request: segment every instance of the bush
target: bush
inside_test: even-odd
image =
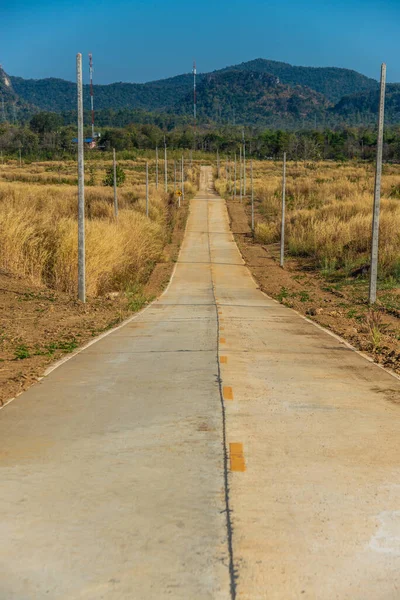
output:
[[[114,184],[114,173],[113,166],[112,166],[107,169],[105,177],[103,181],[103,185],[106,186],[111,186],[111,188]],[[116,167],[116,180],[117,186],[121,186],[125,181],[126,177],[124,170],[118,164]]]

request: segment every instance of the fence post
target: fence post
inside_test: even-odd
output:
[[[283,167],[282,190],[282,205],[281,228],[281,232],[280,255],[280,265],[283,269],[284,263],[284,256],[285,234],[285,210],[286,188],[286,152],[284,152],[283,159]]]
[[[114,147],[113,149],[113,176],[114,198],[114,213],[115,219],[118,219],[118,205],[117,186],[117,174],[116,165],[117,167],[116,160],[116,152]]]
[[[146,164],[146,216],[149,217],[149,166],[147,161]]]
[[[82,54],[78,53],[76,59],[77,81],[78,126],[78,296],[80,301],[86,303],[85,268],[85,210],[84,187],[84,157],[83,134],[83,103],[82,80]]]
[[[380,98],[378,128],[377,151],[374,197],[372,233],[371,262],[369,289],[369,304],[375,303],[377,296],[377,283],[378,261],[379,239],[379,230],[380,208],[383,147],[384,112],[385,104],[386,72],[386,65],[384,62],[381,67]]]

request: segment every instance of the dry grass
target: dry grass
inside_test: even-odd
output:
[[[44,284],[58,290],[75,294],[77,285],[77,189],[67,183],[55,185],[53,181],[61,170],[69,184],[76,179],[76,165],[72,163],[37,163],[21,168],[15,164],[0,166],[0,268],[13,273],[27,276],[36,283]],[[86,259],[87,293],[92,296],[98,296],[110,291],[124,289],[128,286],[145,280],[155,263],[162,258],[163,248],[168,241],[176,213],[176,200],[151,184],[149,219],[145,213],[145,161],[127,161],[127,181],[119,191],[119,217],[116,223],[113,214],[113,190],[99,185],[86,188]],[[189,175],[185,186],[188,196],[195,191],[196,167]],[[108,163],[98,163],[96,170],[98,184],[103,179]]]
[[[364,263],[368,263],[371,239],[372,209],[374,182],[374,165],[340,164],[326,163],[289,163],[287,170],[287,223],[286,234],[287,250],[291,255],[309,257],[313,259],[316,267],[328,271],[341,269],[346,273]],[[396,165],[385,165],[383,177],[380,231],[379,269],[381,278],[393,277],[400,279],[400,167]],[[280,238],[281,185],[281,163],[266,161],[254,163],[255,191],[256,206],[259,216],[255,232],[257,240],[266,244],[278,242]],[[225,178],[215,184],[221,193],[228,194]]]

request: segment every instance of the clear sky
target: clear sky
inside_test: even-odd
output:
[[[205,72],[260,57],[308,66],[338,66],[354,69],[378,79],[382,60],[388,63],[388,81],[400,81],[400,0],[200,0],[36,0],[0,0],[0,63],[9,74],[30,78],[57,77],[71,80],[75,79],[75,54],[93,52],[96,83],[110,83],[116,81],[143,82],[191,71],[193,57],[197,62],[199,71]]]

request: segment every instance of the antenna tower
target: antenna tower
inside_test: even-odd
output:
[[[92,55],[93,54],[89,53],[89,61],[90,83],[90,87],[91,109],[91,120],[92,134],[92,138],[93,140],[95,136],[94,125],[94,100],[93,79],[93,62]]]
[[[196,63],[194,60],[193,65],[193,81],[194,83],[193,94],[194,108],[193,106],[194,113],[193,111],[194,119],[194,127],[196,132],[197,116],[197,98],[196,79],[197,71],[196,67]]]

